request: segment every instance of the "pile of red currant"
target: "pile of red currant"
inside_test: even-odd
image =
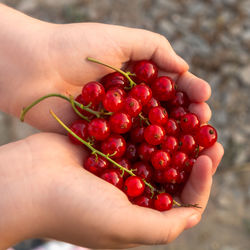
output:
[[[70,101],[76,113],[80,116],[78,120],[74,121],[68,130],[70,140],[76,144],[84,144],[88,149],[90,153],[83,163],[85,169],[122,190],[133,204],[162,211],[168,210],[174,205],[180,205],[172,198],[180,194],[192,170],[193,165],[203,149],[211,146],[217,141],[217,132],[211,125],[201,125],[197,115],[188,111],[190,100],[184,92],[178,90],[178,86],[169,76],[158,76],[158,69],[153,61],[144,60],[133,63],[132,72],[124,72],[118,69],[114,72],[103,77],[99,82],[93,81],[85,84],[80,95]],[[89,58],[88,60],[113,68],[113,67]]]

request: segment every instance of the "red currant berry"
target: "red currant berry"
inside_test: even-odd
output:
[[[112,90],[113,89],[109,90],[108,90],[104,98],[103,103],[103,107],[108,111],[112,112],[116,112],[120,111],[123,107],[124,101],[124,99],[118,91],[114,89]]]
[[[108,169],[104,171],[100,176],[101,178],[117,187],[117,188],[122,189],[123,185],[123,179],[120,174],[118,170],[112,169]]]
[[[124,87],[128,87],[129,85],[129,83],[126,77],[121,74],[122,73],[117,72],[113,72],[111,73],[106,75],[102,78],[100,82],[102,83],[106,90],[107,90],[113,87],[118,87],[123,89]]]
[[[154,168],[158,170],[162,170],[166,169],[169,165],[171,160],[169,153],[166,152],[162,150],[158,150],[153,153],[151,158],[151,162]]]
[[[153,200],[151,198],[144,195],[137,197],[133,200],[133,204],[137,205],[142,207],[153,208]]]
[[[132,161],[136,161],[138,158],[137,149],[135,144],[127,142],[129,143],[127,143],[126,154],[125,153],[126,157],[127,158]]]
[[[187,95],[183,92],[179,91],[177,93],[176,91],[174,98],[169,102],[170,106],[180,106],[187,107],[189,103]]]
[[[175,94],[175,85],[174,81],[170,78],[166,76],[163,76],[159,77],[153,82],[151,86],[154,98],[155,98],[160,101],[168,101],[174,98]]]
[[[179,172],[179,177],[178,175],[177,183],[181,184],[179,183],[185,183],[186,182],[188,178],[188,174],[183,170]]]
[[[164,129],[165,129],[167,135],[171,135],[175,136],[178,135],[178,134],[180,130],[179,126],[176,120],[172,119],[168,119],[167,123],[164,125]]]
[[[140,102],[143,107],[152,97],[152,92],[150,88],[146,85],[144,84],[140,84],[135,86],[134,86],[129,93],[130,97],[131,96]]]
[[[180,106],[178,107],[176,107],[172,109],[170,113],[170,117],[174,119],[179,120],[187,113],[186,109]]]
[[[130,96],[129,96],[125,99],[124,104],[124,108],[123,110],[132,117],[134,117],[138,116],[142,109],[142,106],[139,101],[138,101],[134,98]]]
[[[189,158],[185,161],[184,166],[184,171],[188,173],[191,173],[193,166],[196,161],[197,160],[193,158]]]
[[[82,92],[82,96],[84,100],[88,103],[99,104],[103,99],[105,95],[105,91],[103,85],[98,82],[89,82],[83,87]]]
[[[101,146],[101,151],[105,154],[110,156],[110,158],[118,158],[122,157],[126,150],[126,143],[123,137],[119,135],[111,135],[104,141],[102,141]]]
[[[152,153],[155,152],[156,148],[156,147],[152,145],[145,142],[144,142],[140,144],[138,148],[138,153],[141,160],[145,161],[149,161],[151,158]]]
[[[92,115],[90,112],[86,111],[85,110],[80,108],[81,107],[76,106],[76,108],[80,113],[89,118],[92,118],[93,117],[93,113]],[[81,94],[79,95],[75,98],[75,102],[76,101],[79,103],[84,105],[85,106],[89,105],[89,103],[86,102],[83,98]],[[98,105],[93,104],[92,102],[91,105],[88,107],[91,109],[97,111],[98,109]]]
[[[147,142],[152,145],[157,145],[161,144],[163,140],[165,135],[165,131],[161,126],[157,125],[150,125],[145,129],[144,133],[144,137],[146,141]]]
[[[153,174],[153,170],[152,168],[148,163],[140,161],[141,162],[137,162],[133,165],[132,169],[133,168],[135,174],[143,179],[145,179],[147,181],[151,181]]]
[[[135,79],[137,83],[150,83],[157,78],[158,70],[157,66],[151,61],[146,60],[142,60],[135,63],[133,69],[133,73],[135,73],[136,74]]]
[[[101,118],[94,118],[88,125],[88,130],[89,136],[94,137],[94,139],[99,140],[104,140],[109,137],[110,133],[110,128],[108,123],[105,119]]]
[[[179,147],[180,151],[187,153],[185,154],[189,154],[193,153],[196,147],[196,143],[193,136],[188,134],[186,135],[182,135],[179,141]]]
[[[132,169],[131,168],[131,164],[129,160],[125,158],[118,158],[120,159],[116,159],[115,161],[124,168],[128,170]],[[128,174],[125,170],[124,173],[122,177],[124,178],[128,178],[126,177],[130,176],[129,173]],[[121,175],[123,171],[119,169],[118,168],[118,167],[114,165],[114,168],[118,170],[120,173]]]
[[[184,166],[185,162],[188,158],[187,154],[183,153],[185,152],[178,151],[174,153],[171,160],[172,160],[172,166],[177,169],[182,169]]]
[[[117,134],[123,134],[127,132],[131,129],[132,125],[132,121],[130,116],[127,114],[119,112],[112,115],[109,120],[110,127],[112,132],[116,133]]]
[[[180,124],[181,128],[184,133],[195,133],[198,129],[200,127],[200,123],[197,116],[195,114],[191,113],[188,113],[181,117]]]
[[[162,184],[165,183],[164,175],[164,171],[159,170],[155,170],[153,174],[153,178],[155,182]]]
[[[179,195],[181,191],[182,187],[180,184],[174,183],[167,183],[166,182],[165,187],[166,192],[172,195]]]
[[[179,178],[179,174],[178,170],[177,170],[174,168],[170,168],[164,171],[164,178],[165,182],[170,183],[177,183],[177,182]]]
[[[116,91],[124,98],[125,98],[127,94],[126,93],[124,90],[118,87],[114,87],[107,89],[110,90]]]
[[[75,134],[81,138],[81,139],[86,140],[88,139],[88,131],[87,126],[88,128],[88,123],[86,121],[82,120],[76,120],[71,124],[70,128]],[[68,134],[69,138],[72,143],[82,145],[82,143],[72,135],[69,132]]]
[[[197,144],[205,148],[211,147],[217,140],[217,132],[215,128],[214,128],[210,125],[202,125],[198,130],[196,134],[196,138]]]
[[[149,101],[148,103],[143,106],[143,112],[146,114],[148,114],[150,110],[151,109],[160,105],[158,101],[154,98],[152,97]]]
[[[144,141],[144,133],[145,127],[137,127],[133,129],[132,129],[130,133],[130,137],[131,141],[133,141],[135,143],[140,143]]]
[[[100,175],[102,171],[108,168],[109,164],[109,162],[104,158],[100,156],[97,156],[92,154],[85,160],[84,164],[84,168],[90,172],[98,176],[99,175]]]
[[[135,197],[139,196],[144,192],[145,186],[145,185],[141,178],[137,176],[129,176],[125,181],[124,186],[124,190],[128,197]]]
[[[155,107],[150,110],[149,113],[148,118],[149,116],[149,121],[153,124],[162,125],[162,126],[166,124],[168,119],[168,114],[165,108],[164,108],[160,106],[156,107]]]
[[[177,137],[171,136],[165,136],[165,138],[163,142],[161,147],[162,149],[163,150],[172,154],[174,152],[178,149],[178,142],[176,138]]]
[[[161,193],[157,195],[154,201],[154,208],[159,211],[163,211],[170,210],[172,208],[173,204],[173,199],[171,195],[167,193]]]

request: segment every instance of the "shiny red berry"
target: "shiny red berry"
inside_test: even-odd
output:
[[[135,73],[136,74],[135,79],[136,83],[145,83],[149,84],[150,83],[157,78],[158,70],[157,66],[151,61],[146,60],[142,60],[135,63],[133,67],[133,73]]]
[[[119,158],[123,156],[126,150],[126,143],[123,137],[119,135],[111,135],[104,141],[102,141],[101,146],[101,150],[104,154],[108,155],[107,154],[112,158]]]
[[[145,161],[149,161],[151,158],[152,153],[156,151],[156,147],[153,145],[149,144],[145,142],[144,142],[140,144],[138,148],[138,153],[141,160]]]
[[[126,150],[125,157],[131,161],[136,161],[138,158],[137,148],[135,144],[128,142],[127,145]]]
[[[130,97],[131,96],[140,102],[143,107],[152,97],[152,92],[150,88],[146,85],[144,84],[140,84],[135,86],[134,86],[129,93]]]
[[[100,156],[97,156],[92,154],[85,160],[84,164],[84,168],[90,172],[96,175],[100,175],[102,171],[108,168],[109,164],[109,162],[104,158]]]
[[[168,119],[167,123],[164,126],[165,131],[167,135],[171,135],[174,136],[178,135],[178,134],[180,130],[179,126],[176,120],[174,119]]]
[[[169,165],[171,160],[170,155],[170,154],[162,150],[158,150],[154,152],[151,157],[151,162],[154,168],[158,170],[162,170],[166,169]]]
[[[89,135],[88,134],[88,123],[86,121],[82,120],[76,120],[71,124],[70,129],[78,136],[82,139],[85,140],[87,140]],[[82,145],[82,143],[72,135],[69,132],[68,134],[69,138],[72,143]]]
[[[161,193],[157,195],[154,201],[154,208],[159,211],[163,211],[170,210],[172,208],[173,204],[173,199],[171,195],[167,193]]]
[[[128,114],[132,117],[134,117],[138,116],[142,109],[142,106],[140,102],[134,98],[130,96],[129,96],[125,99],[124,103],[124,107],[123,108],[124,112]]]
[[[125,158],[118,158],[120,159],[116,159],[115,162],[122,166],[124,168],[128,170],[132,169],[131,168],[131,164],[129,160]],[[131,175],[125,171],[124,170],[123,178],[126,178]],[[118,169],[118,167],[114,165],[114,168],[118,170],[120,173],[121,175],[123,171],[120,169]]]
[[[131,197],[135,197],[139,196],[144,192],[145,186],[145,185],[141,178],[137,176],[129,176],[125,181],[124,186],[124,190],[127,195],[127,196]]]
[[[184,133],[195,133],[198,129],[200,127],[200,123],[198,119],[197,115],[196,115],[192,113],[187,113],[181,117],[180,124],[181,128]]]
[[[174,106],[182,106],[187,107],[189,103],[188,97],[187,96],[184,92],[180,91],[177,91],[175,94],[174,98],[169,102],[169,105]]]
[[[190,173],[191,173],[193,166],[196,161],[196,159],[192,158],[188,158],[184,163],[184,168],[183,168],[185,172]]]
[[[165,130],[161,126],[157,125],[150,125],[145,129],[144,133],[144,137],[147,143],[151,144],[152,145],[157,145],[161,144],[164,138],[165,134]]]
[[[130,138],[132,142],[136,143],[140,143],[144,141],[144,133],[145,127],[135,127],[137,128],[133,128],[130,133]]]
[[[179,150],[186,153],[186,154],[190,154],[193,153],[197,145],[196,144],[195,140],[193,136],[189,134],[185,134],[187,135],[182,135],[179,140]]]
[[[172,161],[172,165],[174,168],[181,169],[183,168],[185,162],[188,158],[187,154],[183,152],[179,151],[178,151],[174,153],[171,159]]]
[[[110,127],[112,132],[118,134],[123,134],[127,132],[131,129],[132,125],[132,121],[130,115],[129,115],[125,113],[120,112],[112,115],[109,120]]]
[[[111,73],[106,75],[102,78],[100,82],[102,83],[106,90],[107,90],[113,87],[118,87],[123,89],[124,87],[128,87],[129,85],[129,83],[126,77],[121,74],[122,73],[117,72],[113,72]]]
[[[164,178],[165,182],[170,183],[177,183],[179,179],[179,171],[174,168],[168,168],[168,169],[164,171]]]
[[[158,101],[154,98],[152,97],[143,107],[143,112],[146,114],[148,114],[151,108],[152,108],[156,107],[160,105]]]
[[[76,105],[76,108],[80,113],[89,118],[92,118],[94,115],[89,112],[84,110],[85,109],[82,109]],[[84,100],[81,94],[79,95],[75,98],[75,102],[76,101],[81,104],[84,104],[82,105],[86,106],[90,104]],[[100,106],[93,103],[90,103],[92,104],[88,107],[91,109],[96,111],[98,110],[98,106]]]
[[[115,89],[110,89],[112,90],[108,90],[103,100],[103,107],[108,111],[112,112],[116,112],[120,111],[123,107],[124,101],[124,99],[119,92]]]
[[[210,125],[203,125],[197,130],[196,137],[195,136],[197,144],[205,148],[211,147],[217,140],[217,132],[215,128],[214,128]]]
[[[122,189],[123,185],[123,179],[120,174],[118,170],[112,169],[108,169],[104,171],[100,176],[101,178],[115,186],[120,189]]]
[[[161,146],[162,150],[163,150],[170,153],[171,154],[177,150],[178,148],[178,139],[177,141],[176,137],[172,136],[165,136],[164,141],[163,141]]]
[[[94,137],[94,139],[102,141],[109,137],[110,133],[110,128],[108,123],[105,119],[101,118],[96,118],[92,120],[91,120],[89,124],[88,125],[88,130],[89,136]]]
[[[137,205],[142,207],[153,208],[153,201],[150,197],[143,195],[138,197],[137,197],[133,200],[133,204]]]
[[[181,120],[181,119],[187,112],[187,111],[184,107],[178,106],[180,107],[176,107],[172,109],[170,113],[170,117],[177,120]]]
[[[165,108],[164,108],[160,106],[156,107],[155,107],[150,110],[148,115],[150,123],[153,124],[161,125],[164,126],[167,122],[168,118],[168,114]]]
[[[141,161],[140,162],[136,162],[132,167],[134,171],[134,175],[135,174],[143,179],[145,179],[147,181],[151,181],[153,174],[153,169],[148,163]]]
[[[84,100],[88,103],[99,104],[103,99],[105,95],[105,91],[103,85],[98,82],[92,81],[94,82],[90,82],[85,85],[82,90],[82,96]]]
[[[175,85],[174,81],[170,78],[166,76],[161,76],[154,81],[151,86],[154,98],[155,98],[160,101],[168,101],[174,98],[175,94]]]

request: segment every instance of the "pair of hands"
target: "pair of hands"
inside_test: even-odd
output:
[[[0,221],[0,250],[26,238],[39,237],[52,238],[83,246],[98,248],[126,248],[143,244],[165,244],[173,240],[184,230],[194,226],[199,222],[208,200],[212,182],[212,176],[215,172],[223,154],[223,147],[218,143],[204,151],[195,164],[191,176],[180,197],[183,203],[199,204],[203,209],[189,208],[175,208],[166,212],[160,212],[132,205],[120,190],[84,170],[82,166],[86,152],[80,147],[71,144],[61,128],[48,113],[50,108],[68,124],[76,118],[67,102],[56,98],[45,100],[30,111],[24,120],[42,131],[58,133],[42,133],[31,136],[23,140],[0,147],[0,191],[1,195],[0,210],[5,216]],[[207,83],[188,72],[188,65],[175,53],[166,39],[159,35],[148,31],[109,25],[89,23],[60,25],[46,23],[33,19],[0,4],[0,105],[0,109],[18,117],[22,108],[38,98],[49,93],[69,93],[73,95],[80,93],[83,83],[101,78],[110,69],[85,61],[86,56],[90,56],[118,67],[126,67],[128,62],[144,59],[152,59],[160,68],[162,73],[173,77],[181,90],[185,91],[193,102],[188,109],[197,114],[202,123],[208,122],[211,116],[211,111],[205,102],[210,96],[210,87]]]

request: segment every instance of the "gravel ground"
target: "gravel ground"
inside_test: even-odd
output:
[[[165,35],[179,54],[190,64],[192,72],[210,83],[213,91],[212,97],[209,102],[213,111],[212,123],[218,129],[219,137],[225,148],[225,156],[215,177],[210,201],[202,221],[197,227],[184,233],[180,238],[168,246],[146,247],[140,249],[199,250],[246,250],[250,249],[250,186],[249,182],[250,176],[250,59],[250,0],[177,0],[173,1],[161,0],[136,0],[132,1],[118,0],[91,0],[7,0],[3,2],[37,18],[58,23],[89,21],[109,23],[148,29]],[[16,140],[35,132],[35,130],[11,117],[0,113],[0,144]]]

